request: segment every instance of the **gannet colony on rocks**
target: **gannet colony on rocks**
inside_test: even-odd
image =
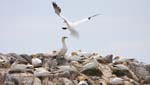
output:
[[[89,52],[84,52],[80,50],[76,52],[76,51],[71,52],[70,55],[66,55],[66,53],[68,49],[65,40],[68,38],[64,36],[61,39],[62,48],[59,50],[53,50],[52,53],[40,53],[28,55],[29,54],[24,54],[8,53],[6,54],[0,53],[0,85],[150,85],[150,64],[145,64],[136,60],[137,59],[130,59],[123,57],[119,56],[115,56],[112,54],[106,55],[108,56],[103,56],[98,53],[93,52],[87,53]],[[78,36],[78,32],[74,29],[74,25],[78,24],[76,23],[72,23],[70,22],[60,14],[61,10],[55,2],[51,2],[55,10],[56,14],[62,18],[65,22],[67,26],[67,27],[62,29],[67,29],[72,33],[70,34],[77,37]],[[84,21],[89,20],[93,17],[98,15],[94,15],[83,20],[80,22]]]
[[[64,55],[66,56],[59,59],[60,56],[49,54],[51,53],[42,53],[29,55],[25,54],[19,54],[11,53],[5,54],[1,53],[0,56],[0,85],[149,85],[150,83],[150,66],[148,63],[147,65],[138,61],[135,59],[128,59],[128,61],[114,62],[114,57],[112,54],[107,56],[103,56],[99,54],[97,56],[96,54],[91,52],[91,55],[87,57],[88,56],[84,56],[84,54],[81,56],[73,52],[70,56]],[[36,58],[41,60],[41,61],[37,63],[33,63],[33,59],[35,59]],[[26,59],[28,56],[28,60]],[[112,60],[111,62],[109,61]]]

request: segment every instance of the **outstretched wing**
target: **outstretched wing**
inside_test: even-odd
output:
[[[88,17],[88,21],[89,20],[94,17],[101,15],[102,14],[95,14],[95,15]]]
[[[82,23],[92,19],[92,18],[97,16],[101,14],[95,14],[95,15],[85,18],[76,22],[74,22],[74,26],[77,26]]]
[[[65,23],[68,23],[68,19],[61,14],[61,8],[55,3],[57,2],[52,2],[52,4],[56,14],[63,19]]]
[[[59,16],[60,16],[61,10],[61,8],[55,3],[57,2],[52,2],[52,5],[54,9],[56,14]]]

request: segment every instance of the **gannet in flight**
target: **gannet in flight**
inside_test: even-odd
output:
[[[76,31],[75,27],[84,22],[91,20],[91,18],[95,17],[101,14],[96,14],[92,16],[85,18],[76,22],[71,22],[61,14],[61,8],[54,2],[52,2],[52,4],[56,14],[63,19],[65,24],[66,24],[66,27],[62,27],[63,31],[64,30],[68,29],[70,31],[70,35],[77,38],[79,37],[79,33]]]

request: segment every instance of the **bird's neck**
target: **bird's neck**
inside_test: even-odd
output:
[[[67,48],[65,41],[65,39],[62,39],[62,42],[63,48]]]

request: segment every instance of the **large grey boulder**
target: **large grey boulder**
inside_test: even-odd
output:
[[[136,76],[140,79],[140,82],[149,82],[150,73],[149,72],[146,68],[144,64],[139,62],[130,62],[128,68],[129,66],[130,70],[132,70]]]

